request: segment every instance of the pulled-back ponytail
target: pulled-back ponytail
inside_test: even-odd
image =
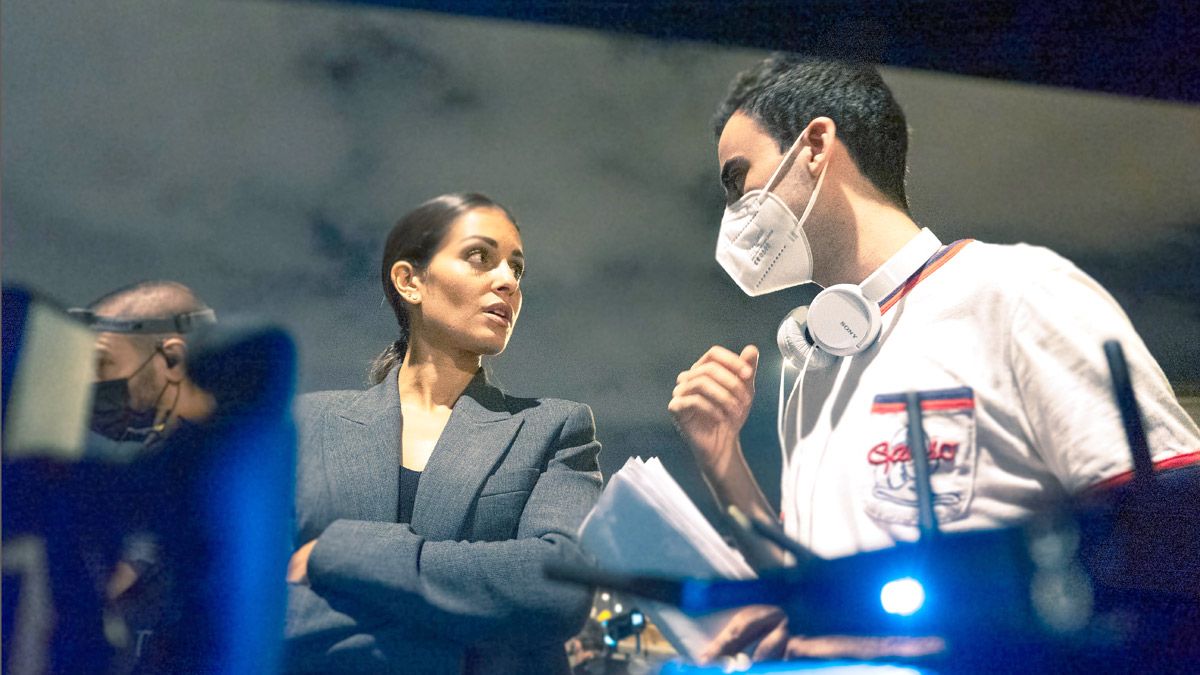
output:
[[[368,372],[368,382],[372,385],[381,383],[392,368],[402,364],[407,348],[407,339],[398,339],[373,359]]]

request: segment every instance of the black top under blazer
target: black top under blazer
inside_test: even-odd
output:
[[[511,398],[488,383],[481,370],[460,397],[428,461],[418,487],[411,524],[396,524],[402,422],[396,368],[381,383],[365,391],[333,391],[304,395],[297,402],[298,452],[294,549],[317,538],[308,565],[309,585],[290,584],[286,629],[285,668],[290,672],[519,673],[568,672],[563,642],[579,631],[589,612],[591,590],[545,580],[542,569],[547,560],[583,561],[576,540],[577,529],[599,496],[601,485],[593,417],[588,406],[566,400]]]

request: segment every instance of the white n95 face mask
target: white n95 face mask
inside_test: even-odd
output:
[[[722,221],[715,254],[716,260],[739,287],[748,295],[753,297],[796,286],[812,281],[813,265],[811,249],[803,228],[819,194],[828,166],[826,162],[801,217],[797,219],[783,200],[771,192],[780,178],[792,155],[800,145],[801,136],[786,153],[764,188],[750,191],[726,208]]]

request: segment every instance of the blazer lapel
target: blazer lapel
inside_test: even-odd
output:
[[[327,465],[334,484],[330,488],[338,517],[376,521],[395,521],[397,514],[402,421],[397,381],[398,369],[393,369],[384,381],[365,391],[342,411],[336,411],[325,446]]]
[[[522,422],[507,411],[502,392],[488,384],[482,369],[459,398],[422,474],[415,499],[412,527],[418,534],[434,540],[459,539],[465,521],[484,482],[507,451]]]

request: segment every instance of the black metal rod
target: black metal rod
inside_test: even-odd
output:
[[[785,552],[789,550],[785,548],[776,553],[779,544],[772,539],[764,537],[755,530],[749,517],[734,505],[729,505],[726,511],[731,527],[731,531],[739,549],[746,561],[756,572],[785,566]]]
[[[1132,458],[1135,482],[1141,485],[1148,485],[1153,479],[1153,463],[1144,430],[1143,422],[1132,385],[1130,373],[1120,343],[1115,340],[1108,340],[1103,346],[1110,370],[1114,395],[1121,417]]]
[[[813,559],[814,555],[799,542],[787,535],[785,531],[776,523],[768,521],[758,516],[747,516],[748,520],[754,532],[770,541],[792,555],[794,559],[795,566],[800,566],[806,564]]]
[[[933,504],[933,496],[927,446],[923,429],[923,417],[921,407],[921,398],[919,392],[911,391],[906,394],[908,422],[908,445],[914,468],[915,485],[918,503],[918,526],[921,540],[926,541],[936,537],[938,530]]]

